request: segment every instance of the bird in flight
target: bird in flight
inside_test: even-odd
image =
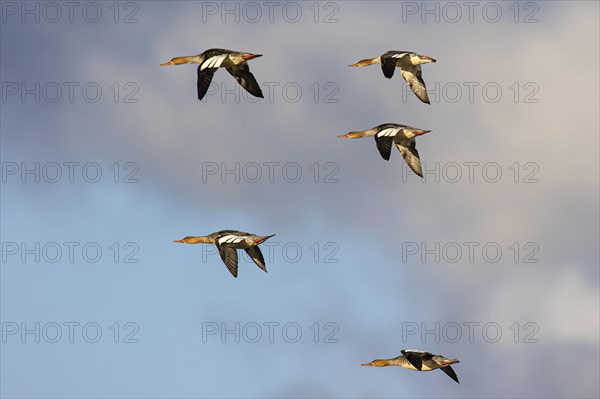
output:
[[[247,61],[263,55],[222,49],[209,49],[202,53],[194,56],[187,56],[177,57],[159,66],[168,66],[179,65],[188,63],[199,64],[197,70],[197,87],[198,99],[201,100],[206,94],[212,80],[214,74],[218,68],[225,68],[237,81],[244,89],[254,96],[263,98],[263,94],[255,78],[250,71]]]
[[[384,76],[389,79],[393,76],[396,67],[401,69],[400,73],[407,83],[414,94],[424,103],[430,104],[425,83],[422,77],[422,73],[421,64],[437,62],[433,58],[408,51],[390,50],[378,57],[361,60],[348,66],[353,67],[362,67],[377,64],[381,64]]]
[[[457,359],[449,359],[439,355],[435,355],[431,353],[417,350],[402,350],[400,356],[390,359],[376,359],[361,366],[373,366],[377,367],[394,366],[398,366],[412,370],[421,371],[431,371],[436,369],[440,369],[452,379],[458,383],[459,383],[458,377],[450,365],[461,362]]]
[[[244,249],[258,267],[267,272],[264,258],[258,245],[275,235],[261,236],[236,230],[222,230],[205,236],[187,236],[180,240],[175,240],[172,242],[191,244],[214,244],[217,248],[222,260],[232,275],[237,278],[238,272],[238,260],[237,249]]]
[[[419,154],[416,148],[416,144],[415,137],[422,135],[431,131],[399,124],[391,123],[386,123],[367,130],[348,133],[337,137],[351,139],[374,136],[377,148],[384,160],[389,160],[391,153],[392,143],[396,145],[409,167],[419,176],[423,177],[422,169]]]

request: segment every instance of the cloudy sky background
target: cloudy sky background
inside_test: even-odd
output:
[[[520,2],[519,24],[514,22],[514,2],[500,3],[502,17],[494,24],[486,21],[477,7],[471,24],[465,6],[457,23],[405,14],[408,2],[320,2],[319,23],[314,22],[314,2],[300,4],[302,16],[296,24],[285,21],[281,11],[287,3],[277,3],[272,24],[265,13],[257,23],[203,13],[202,2],[157,2],[137,2],[136,23],[121,23],[131,9],[122,4],[117,24],[109,3],[99,3],[104,14],[98,23],[86,23],[78,9],[71,24],[65,14],[58,23],[22,21],[3,8],[0,43],[2,94],[0,126],[2,165],[97,161],[104,175],[98,183],[87,183],[76,173],[75,180],[52,183],[3,174],[1,205],[3,256],[1,272],[1,317],[4,333],[12,326],[81,323],[71,344],[66,326],[57,344],[33,336],[5,335],[1,344],[1,395],[5,397],[598,397],[599,393],[599,77],[599,7],[597,2],[550,2],[537,4],[536,23],[521,23],[536,8]],[[210,95],[200,104],[196,99],[195,66],[158,67],[173,56],[197,54],[212,46],[265,54],[249,63],[267,98],[257,101]],[[396,150],[388,163],[381,159],[372,140],[339,140],[335,136],[354,130],[363,130],[387,121],[433,130],[417,142],[426,169],[459,164],[463,175],[455,184],[451,167],[438,183],[430,173],[424,181],[408,172]],[[242,257],[238,279],[233,279],[212,249],[171,243],[182,236],[207,234],[227,227],[274,236],[268,275]],[[431,107],[409,95],[398,73],[388,82],[378,66],[356,69],[345,66],[391,49],[412,50],[439,60],[422,68],[428,88],[461,86],[462,98],[454,103],[454,92],[431,94]],[[418,348],[462,360],[455,368],[462,385],[456,384],[439,371],[423,374],[395,368],[362,368],[359,363],[396,356],[402,348]],[[273,183],[268,181],[266,166],[258,183],[203,175],[203,162],[234,168],[235,163],[297,162],[303,175],[296,184],[276,166]],[[266,326],[258,343],[201,336],[205,323],[236,324],[278,322],[273,343],[268,342]],[[7,254],[10,243],[80,242],[72,263],[65,252],[56,264]],[[6,94],[11,83],[79,82],[72,104],[65,91],[57,103]],[[465,248],[457,263],[403,254],[406,243],[479,243],[471,263]],[[406,324],[463,324],[461,340],[401,335]],[[100,324],[103,336],[96,344],[84,341],[80,328],[90,321]],[[87,103],[81,95],[81,86],[94,81],[104,90],[98,103]],[[85,262],[79,248],[92,241],[104,250],[98,263]],[[303,328],[298,343],[285,342],[280,327],[292,321]],[[494,344],[483,338],[481,325],[498,322],[503,336]],[[487,183],[480,166],[496,162],[503,175],[498,183]],[[486,262],[480,248],[496,242],[504,252],[497,263]],[[497,103],[484,99],[481,87],[492,82],[503,90]],[[285,101],[282,86],[301,86],[302,95],[297,102]],[[214,88],[236,88],[227,72],[217,71]],[[126,162],[138,164],[137,183],[123,183]],[[138,263],[123,263],[126,242],[136,243]],[[127,321],[138,325],[137,343],[123,343]],[[137,103],[123,103],[126,82],[135,83]],[[328,321],[337,325],[336,343],[323,343]],[[537,164],[536,183],[524,183],[528,161]],[[537,245],[536,263],[523,263],[529,241]],[[537,343],[524,343],[527,322],[535,323]],[[535,103],[524,103],[528,82],[538,89]],[[121,168],[120,182],[114,184],[109,166],[118,161]],[[472,183],[468,180],[466,162],[478,162]],[[469,322],[479,323],[472,343],[467,338]],[[119,343],[114,343],[110,325],[120,323]],[[478,83],[471,103],[465,81]],[[115,241],[121,246],[119,263],[109,248]],[[518,263],[509,247],[517,241],[521,248]],[[313,323],[320,323],[319,343],[313,342]],[[122,85],[117,104],[109,85]],[[335,11],[336,23],[322,23],[326,15]],[[293,248],[285,255],[283,246],[302,249],[297,262]],[[516,81],[520,88],[518,102],[510,88]],[[336,103],[323,102],[334,87]],[[519,182],[514,182],[514,163],[520,164]],[[521,326],[517,344],[511,325]],[[270,96],[265,81],[278,85]],[[330,171],[337,182],[323,182]],[[315,184],[313,164],[321,171]],[[315,82],[321,92],[314,99]]]

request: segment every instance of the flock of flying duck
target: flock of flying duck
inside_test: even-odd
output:
[[[215,73],[220,68],[225,68],[245,90],[254,96],[263,98],[262,90],[250,70],[247,61],[263,55],[220,49],[210,49],[198,55],[176,57],[160,66],[170,66],[190,63],[197,64],[197,92],[199,101],[205,96]],[[212,244],[216,246],[223,262],[234,277],[238,276],[238,259],[237,250],[243,249],[260,269],[267,273],[264,257],[258,246],[274,235],[261,236],[236,230],[222,230],[205,236],[188,236],[172,242],[191,244]],[[416,148],[415,138],[431,131],[394,123],[385,123],[370,129],[345,134],[337,137],[352,139],[373,136],[380,155],[386,160],[390,159],[392,144],[395,144],[405,161],[416,174],[422,177],[422,171],[419,154]],[[437,62],[433,58],[408,51],[391,50],[375,58],[363,59],[348,66],[357,68],[380,63],[385,77],[389,79],[393,77],[396,68],[400,68],[400,73],[412,91],[422,102],[430,104],[422,74],[421,64]],[[460,363],[458,359],[450,359],[427,352],[415,350],[402,350],[400,356],[389,359],[376,359],[361,366],[396,366],[419,371],[429,371],[440,369],[458,383],[458,378],[450,364]]]

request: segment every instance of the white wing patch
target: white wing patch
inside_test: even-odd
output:
[[[224,60],[229,55],[225,54],[224,55],[214,56],[210,58],[203,63],[200,70],[204,70],[206,68],[216,68],[220,67],[220,66]]]
[[[377,137],[384,137],[388,136],[389,137],[393,137],[398,133],[399,129],[397,128],[387,128],[377,133]]]
[[[400,53],[392,55],[392,58],[401,58],[410,53]]]
[[[236,244],[244,240],[246,238],[242,237],[233,235],[228,235],[221,237],[218,241],[219,245],[226,244]]]
[[[426,354],[427,352],[419,350],[409,349],[403,351],[409,353]]]

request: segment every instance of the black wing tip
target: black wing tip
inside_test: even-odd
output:
[[[237,270],[234,270],[230,269],[225,263],[225,265],[227,269],[234,278],[237,278],[238,277]]]
[[[261,89],[258,86],[254,87],[250,85],[248,86],[242,86],[248,93],[255,97],[262,98],[264,98],[264,96]]]
[[[380,152],[381,157],[386,161],[389,161],[390,160],[391,152],[390,150],[390,154],[387,154],[387,156],[384,154]]]
[[[267,271],[266,264],[260,264],[260,262],[257,262],[257,261],[253,259],[253,260],[257,267],[258,267],[266,273]]]
[[[425,92],[420,95],[417,92],[413,91],[413,92],[416,96],[418,98],[424,103],[431,105],[430,102],[427,92],[425,88]],[[412,91],[412,86],[411,89]]]
[[[261,265],[263,266],[259,265],[256,261],[255,263],[259,268],[260,269],[264,271],[266,274],[267,272],[266,265]]]
[[[254,81],[247,85],[247,87],[241,86],[245,89],[251,94],[256,97],[263,98],[264,98],[264,96],[262,90],[259,85],[256,81]]]
[[[227,266],[228,265],[224,265],[227,267],[228,270],[234,278],[237,278],[238,276],[237,270],[232,270],[228,267]]]
[[[416,93],[418,92],[413,91],[413,92],[418,99],[422,102],[426,104],[431,105],[430,100],[426,92],[423,96],[422,96]],[[411,89],[412,91],[412,88]]]
[[[417,169],[415,168],[411,165],[407,163],[407,164],[412,171],[418,176],[421,178],[423,178],[423,174],[422,170]]]
[[[389,146],[390,147],[387,146],[388,142],[386,138],[382,138],[378,139],[379,138],[375,137],[376,145],[378,151],[381,156],[384,160],[389,161],[391,154],[391,141],[390,139]]]
[[[457,374],[456,373],[450,365],[443,367],[440,369],[453,380],[460,385]]]

